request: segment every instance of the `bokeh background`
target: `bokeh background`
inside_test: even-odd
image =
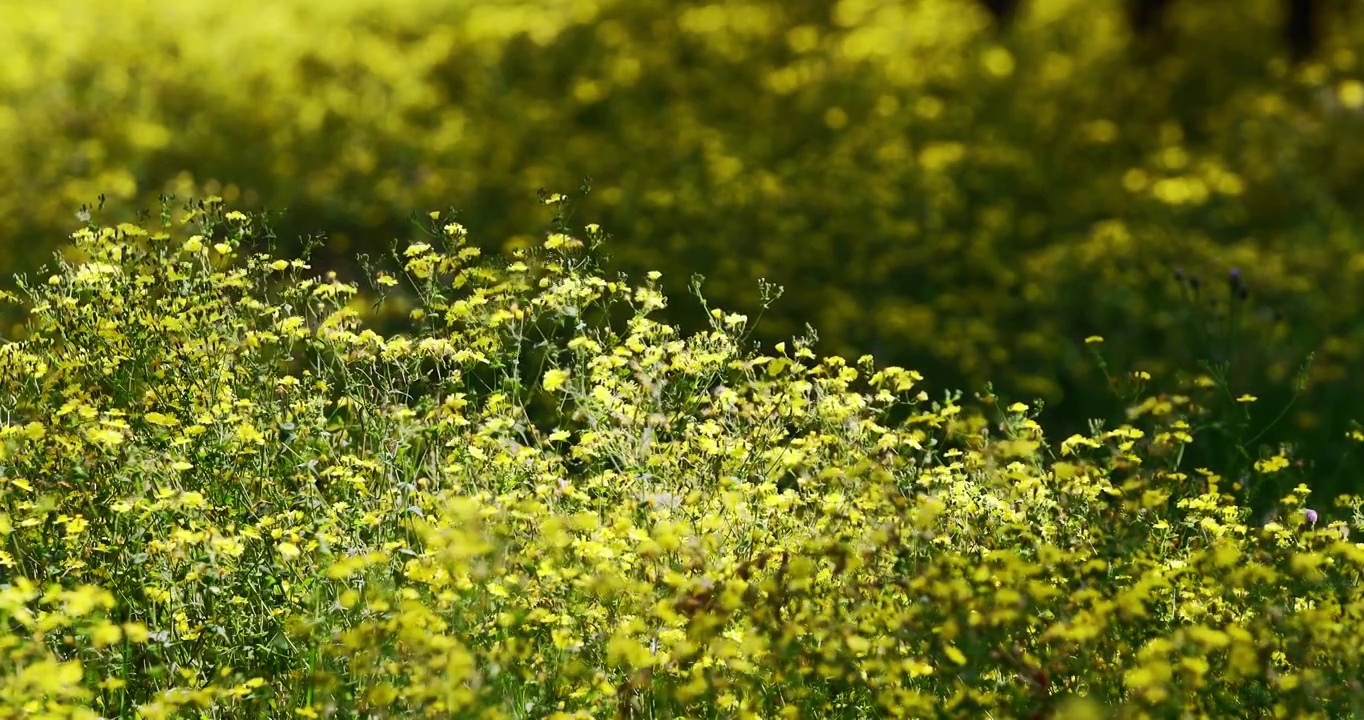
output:
[[[35,271],[80,223],[76,211],[103,194],[108,220],[156,209],[159,196],[221,195],[234,207],[289,211],[274,223],[281,241],[326,232],[325,262],[345,269],[358,251],[381,255],[394,239],[414,236],[413,213],[452,206],[485,249],[508,250],[533,242],[551,221],[537,189],[575,193],[590,175],[591,191],[575,200],[575,223],[598,222],[611,233],[609,266],[636,273],[664,269],[674,320],[695,328],[704,317],[687,290],[697,272],[712,303],[757,316],[761,277],[787,290],[759,323],[755,339],[770,343],[815,327],[823,351],[917,368],[935,388],[992,389],[1008,400],[1042,398],[1050,434],[1060,437],[1125,408],[1084,342],[1099,334],[1110,374],[1143,369],[1175,391],[1205,362],[1226,363],[1230,390],[1254,395],[1258,445],[1294,444],[1313,484],[1325,490],[1358,489],[1363,468],[1346,436],[1364,404],[1359,368],[1364,311],[1364,16],[1354,0],[1317,0],[1318,34],[1306,48],[1284,41],[1285,21],[1298,0],[1192,0],[1136,3],[1161,11],[1137,34],[1128,0],[1023,0],[1003,23],[979,0],[240,0],[194,3],[0,0],[0,271]]]

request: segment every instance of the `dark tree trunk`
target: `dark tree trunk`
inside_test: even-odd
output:
[[[1285,9],[1284,28],[1284,39],[1287,44],[1292,57],[1296,61],[1303,61],[1314,52],[1320,40],[1320,0],[1284,0]]]
[[[998,22],[1007,22],[1016,12],[1021,0],[979,0],[985,8]]]
[[[1128,17],[1131,29],[1135,35],[1145,38],[1159,33],[1163,26],[1165,16],[1171,0],[1129,0],[1128,7]]]

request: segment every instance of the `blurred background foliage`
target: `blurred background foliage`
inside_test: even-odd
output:
[[[0,270],[33,270],[79,224],[75,210],[104,193],[112,208],[152,208],[160,194],[221,195],[237,207],[289,210],[275,225],[282,241],[326,230],[330,261],[340,264],[414,234],[411,213],[452,206],[484,247],[508,250],[537,240],[527,232],[550,223],[536,189],[570,190],[593,178],[573,221],[601,223],[612,234],[610,266],[630,271],[664,270],[675,320],[696,327],[703,311],[685,298],[692,272],[706,276],[705,294],[732,310],[757,314],[760,277],[787,288],[756,333],[768,342],[816,328],[823,351],[919,368],[938,388],[993,388],[1008,399],[1043,398],[1056,436],[1124,407],[1083,341],[1099,334],[1110,371],[1147,370],[1157,383],[1208,362],[1230,361],[1229,390],[1256,394],[1260,443],[1298,442],[1322,488],[1352,488],[1360,467],[1345,436],[1364,401],[1364,384],[1353,374],[1364,348],[1361,223],[1364,219],[1364,30],[1348,0],[1323,0],[1321,35],[1309,58],[1295,63],[1282,40],[1285,4],[1275,0],[1206,0],[1164,3],[1162,30],[1136,37],[1120,0],[1028,0],[1002,25],[975,0],[467,0],[243,0],[191,3],[0,0]],[[1278,424],[1269,424],[1294,396],[1301,378],[1303,393]],[[1235,267],[1247,297],[1228,278]]]

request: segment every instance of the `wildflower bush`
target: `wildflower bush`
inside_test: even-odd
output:
[[[355,301],[363,289],[276,250],[264,222],[212,199],[162,211],[160,223],[89,225],[72,236],[81,257],[20,285],[24,338],[0,344],[0,717],[1074,717],[1343,717],[1363,709],[1361,546],[1349,536],[1364,529],[1360,498],[1315,502],[1304,485],[1284,495],[1276,521],[1252,519],[1231,479],[1183,463],[1205,410],[1189,397],[1152,396],[1124,423],[1062,438],[1046,435],[1033,405],[925,393],[919,372],[818,354],[810,338],[755,348],[750,318],[703,303],[710,327],[690,333],[656,319],[667,304],[657,272],[639,282],[602,272],[593,259],[605,232],[562,224],[507,262],[483,262],[465,227],[447,213],[424,217],[426,236],[364,266],[370,296],[403,304],[406,326],[390,334],[369,327]],[[1295,473],[1289,455],[1257,463],[1258,474]]]
[[[569,188],[585,172],[597,180],[583,207],[620,234],[610,267],[638,275],[655,267],[687,267],[707,276],[709,296],[730,307],[751,308],[759,277],[793,289],[756,332],[769,343],[815,325],[829,351],[918,367],[946,388],[990,383],[1019,397],[1044,399],[1048,421],[1079,432],[1088,418],[1118,411],[1080,340],[1101,333],[1114,360],[1155,373],[1228,358],[1204,353],[1173,274],[1177,266],[1214,288],[1234,266],[1243,269],[1252,292],[1245,320],[1270,339],[1241,361],[1235,393],[1254,392],[1272,417],[1296,394],[1294,381],[1307,354],[1316,352],[1299,400],[1265,440],[1303,443],[1320,459],[1347,454],[1346,427],[1364,395],[1349,374],[1364,345],[1358,322],[1361,137],[1360,25],[1334,22],[1312,61],[1293,67],[1280,52],[1278,0],[1176,2],[1168,14],[1168,46],[1157,54],[1132,45],[1121,0],[1034,0],[1004,32],[971,0],[750,0],[734,3],[591,0],[436,2],[432,0],[244,0],[165,9],[163,2],[0,2],[0,226],[7,253],[31,268],[46,258],[77,207],[97,195],[145,207],[161,193],[221,195],[245,208],[290,209],[284,239],[328,231],[328,263],[339,268],[371,239],[409,238],[408,211],[456,200],[483,251],[523,248],[542,228],[519,225],[538,186]],[[674,307],[662,317],[694,331],[706,328],[705,314]],[[1360,465],[1352,459],[1328,485],[1348,488]],[[664,277],[665,293],[686,293],[688,277]]]

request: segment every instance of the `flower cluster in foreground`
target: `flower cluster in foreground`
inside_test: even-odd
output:
[[[1133,412],[1130,423],[1060,440],[1044,436],[1033,407],[1016,403],[988,417],[953,395],[931,400],[914,371],[819,355],[802,339],[759,353],[748,345],[748,318],[712,309],[712,329],[690,336],[650,318],[666,304],[654,273],[641,285],[595,272],[587,248],[602,232],[561,229],[505,266],[482,263],[459,222],[433,213],[428,241],[394,249],[391,266],[367,277],[384,301],[408,314],[407,331],[385,336],[367,327],[358,286],[270,252],[256,221],[210,198],[155,227],[88,227],[73,237],[84,257],[23,288],[29,317],[23,338],[0,344],[0,717],[311,717],[668,718],[1343,716],[1363,708],[1364,547],[1348,538],[1364,524],[1357,497],[1308,510],[1305,487],[1282,499],[1279,519],[1261,526],[1211,470],[1180,467],[1188,426],[1167,412]]]

